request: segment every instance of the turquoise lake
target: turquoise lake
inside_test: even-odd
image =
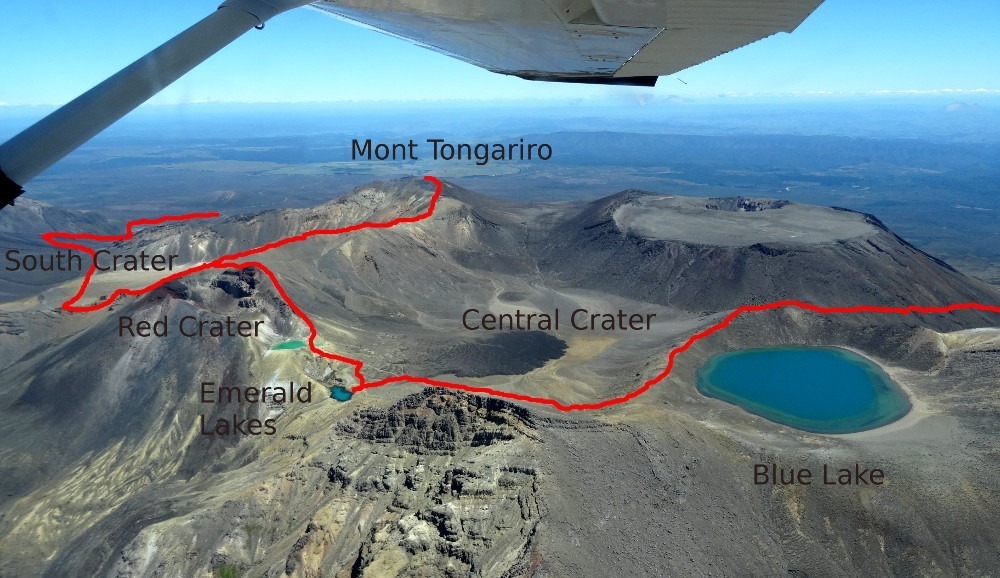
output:
[[[270,349],[275,350],[291,350],[301,348],[306,346],[308,344],[306,342],[299,340],[290,340],[277,344]]]
[[[333,386],[331,389],[331,398],[342,402],[350,400],[352,396],[352,392],[349,390],[341,386]]]
[[[702,394],[734,404],[750,412],[772,421],[810,432],[833,434],[848,433],[871,429],[896,421],[907,413],[911,406],[907,396],[880,367],[863,357],[842,349],[830,347],[779,347],[733,351],[713,356],[697,373],[697,388]]]

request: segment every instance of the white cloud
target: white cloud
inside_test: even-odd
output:
[[[1000,94],[1000,89],[982,88],[969,89],[955,88],[942,88],[940,89],[920,89],[898,90],[880,90],[870,91],[864,94],[879,95],[903,94],[914,95],[956,94]]]

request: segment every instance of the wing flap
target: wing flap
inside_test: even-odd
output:
[[[436,0],[426,2],[378,0],[357,0],[344,2],[320,2],[312,5],[333,15],[368,26],[495,72],[517,75],[543,74],[551,76],[611,76],[634,54],[655,36],[656,30],[568,22],[563,20],[551,6],[541,0],[483,3],[483,10],[474,10],[475,0],[460,3]]]
[[[662,76],[672,74],[711,59],[779,32],[791,32],[821,4],[822,0],[675,0],[672,4],[671,16],[668,27],[624,65],[615,75],[625,77],[639,75]]]
[[[361,24],[495,72],[532,79],[649,85],[651,77],[671,74],[772,34],[793,29],[823,1],[820,0],[369,0],[320,0],[310,6],[338,17]]]

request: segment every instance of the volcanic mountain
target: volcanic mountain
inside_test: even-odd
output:
[[[36,295],[49,286],[76,277],[80,273],[64,272],[45,272],[39,267],[35,270],[26,270],[32,263],[22,264],[24,255],[48,256],[57,253],[56,249],[43,242],[40,235],[49,231],[86,232],[94,234],[112,234],[111,224],[95,212],[69,211],[29,199],[20,199],[16,205],[0,212],[0,245],[3,249],[0,270],[4,273],[0,278],[0,301],[7,302]]]
[[[78,280],[50,287],[35,302],[0,305],[6,355],[0,358],[2,456],[0,463],[0,572],[4,575],[162,575],[369,576],[775,575],[978,573],[999,566],[995,476],[989,475],[1000,346],[996,315],[971,311],[940,315],[820,315],[790,308],[746,315],[682,354],[669,377],[631,402],[595,412],[562,413],[549,406],[398,383],[360,391],[344,403],[329,395],[358,386],[354,366],[281,343],[310,340],[310,327],[276,288],[269,272],[316,327],[316,347],[364,363],[360,370],[369,383],[406,374],[577,404],[623,396],[663,370],[667,351],[742,305],[793,299],[829,306],[1000,303],[997,290],[912,247],[872,215],[767,199],[682,197],[630,190],[585,204],[526,204],[485,197],[447,183],[427,219],[333,235],[316,235],[175,280],[92,313],[70,314],[56,305],[76,291]],[[912,397],[915,409],[899,424],[851,436],[822,436],[779,426],[696,392],[693,375],[701,363],[720,350],[781,344],[822,344],[851,348],[878,362]],[[308,232],[415,215],[427,211],[434,187],[423,180],[370,184],[320,207],[200,219],[145,228],[109,246],[121,254],[175,254],[182,269]],[[892,482],[874,491],[815,487],[807,490],[753,485],[752,464],[778,460],[816,466],[833,459],[884,465]],[[162,337],[122,332],[122,321],[242,320],[263,328],[250,337],[184,335],[175,325]],[[307,402],[269,398],[205,403],[205,383],[309,391]],[[100,301],[120,287],[146,287],[156,279],[146,273],[110,272],[95,275],[80,304]],[[568,316],[577,309],[596,314],[623,312],[654,320],[645,328],[575,328]],[[483,315],[552,314],[560,311],[561,326],[486,331]],[[204,422],[273,419],[275,435],[205,435]]]

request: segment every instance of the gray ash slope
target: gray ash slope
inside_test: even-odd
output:
[[[115,233],[111,223],[95,212],[63,210],[56,207],[29,199],[19,199],[15,207],[9,207],[0,213],[0,256],[5,257],[10,250],[21,253],[15,257],[20,261],[25,254],[52,256],[57,250],[42,240],[42,234],[50,231],[83,232],[106,235]],[[14,273],[0,270],[0,303],[32,296],[53,285],[81,275],[79,272],[52,273],[39,271]],[[15,266],[4,259],[0,267]]]
[[[0,575],[207,576],[230,566],[249,576],[387,576],[830,575],[981,574],[998,565],[994,470],[997,356],[981,332],[938,333],[996,325],[987,315],[889,319],[867,317],[832,319],[776,313],[746,318],[680,359],[675,378],[626,406],[598,413],[557,414],[544,408],[403,385],[367,391],[344,404],[322,399],[332,384],[352,385],[351,369],[300,350],[267,353],[273,343],[306,335],[304,327],[258,270],[206,272],[87,316],[23,310],[3,312],[10,324],[26,326],[42,312],[51,317],[43,329],[8,336],[24,353],[0,366],[0,512]],[[734,306],[789,297],[826,304],[1000,301],[994,290],[915,250],[868,215],[757,199],[688,199],[630,191],[584,205],[507,203],[447,185],[437,212],[429,220],[388,230],[314,239],[259,256],[320,327],[321,346],[367,361],[375,379],[385,371],[431,375],[473,371],[517,392],[591,402],[632,388],[662,368],[664,350]],[[874,442],[809,435],[774,427],[696,395],[691,378],[698,362],[719,349],[787,342],[839,344],[867,351],[894,368],[938,423],[930,436]],[[419,180],[372,184],[326,205],[145,229],[120,249],[179,253],[192,262],[310,230],[416,214],[425,208],[430,187]],[[456,328],[464,307],[543,309],[578,305],[653,308],[667,320],[662,335],[587,340],[561,332],[558,346],[538,360],[516,353],[525,343],[495,344]],[[268,407],[247,403],[205,407],[196,400],[203,379],[253,385],[291,380],[316,383],[314,402],[282,409],[276,436],[214,438],[197,435],[197,415],[264,417]],[[752,462],[773,460],[815,467],[824,460],[885,464],[893,483],[877,491],[754,487],[748,474]],[[145,319],[184,315],[266,320],[268,334],[256,340],[120,339],[113,335],[119,313]],[[505,353],[525,363],[512,370]]]

